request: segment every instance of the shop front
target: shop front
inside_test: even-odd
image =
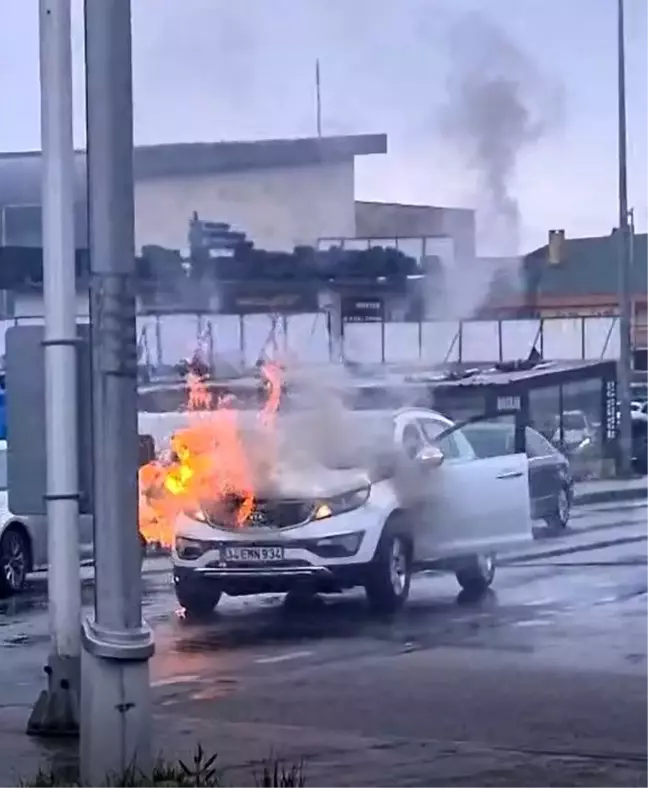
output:
[[[503,411],[519,413],[519,422],[534,428],[570,459],[576,478],[602,478],[614,475],[617,455],[617,414],[616,367],[613,361],[540,364],[531,369],[498,369],[475,372],[457,380],[439,382],[433,389],[434,407],[455,420],[460,421],[484,413],[496,418],[498,413]]]

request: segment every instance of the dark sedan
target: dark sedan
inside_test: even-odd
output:
[[[531,501],[531,514],[534,519],[542,519],[553,529],[564,529],[568,524],[573,496],[573,479],[569,462],[550,442],[534,429],[526,427],[526,450],[529,461],[529,481]],[[468,424],[463,430],[479,457],[492,457],[514,452],[514,428],[508,423],[491,423]]]

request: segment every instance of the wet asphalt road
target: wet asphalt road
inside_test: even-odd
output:
[[[420,576],[414,582],[409,607],[395,619],[382,621],[369,616],[361,592],[317,600],[300,611],[287,610],[280,597],[223,600],[212,620],[198,626],[178,618],[168,572],[145,573],[145,617],[155,627],[157,651],[151,666],[156,710],[166,720],[157,739],[163,740],[184,720],[194,738],[208,739],[214,725],[225,725],[217,733],[220,742],[236,736],[271,742],[273,747],[312,749],[327,742],[334,751],[340,736],[360,749],[375,741],[384,761],[378,776],[365,771],[321,772],[337,784],[371,784],[382,775],[384,784],[429,784],[433,780],[423,764],[415,775],[403,776],[413,759],[398,750],[397,742],[453,742],[498,752],[528,753],[537,758],[566,754],[586,759],[572,785],[646,784],[646,509],[645,505],[579,507],[573,521],[575,552],[500,565],[492,593],[477,601],[458,597],[455,579],[448,576]],[[35,577],[26,596],[0,604],[0,707],[24,708],[26,716],[42,683],[42,666],[47,658],[48,632],[44,578]],[[537,780],[491,775],[489,784],[545,785],[545,773]],[[555,549],[566,541],[541,540],[539,549]],[[478,784],[473,774],[464,781],[450,775],[455,784]],[[83,588],[89,605],[93,598],[89,583]],[[384,751],[395,748],[391,761]],[[592,542],[609,544],[592,549]]]

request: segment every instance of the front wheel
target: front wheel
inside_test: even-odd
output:
[[[29,570],[29,544],[26,536],[20,527],[10,526],[5,531],[0,540],[0,596],[11,596],[22,592],[25,586],[27,574]]]
[[[200,589],[192,584],[188,585],[181,581],[176,583],[175,590],[178,602],[188,619],[201,619],[208,618],[213,612],[219,601],[222,594],[221,590],[217,588],[208,588]]]
[[[566,487],[562,486],[559,490],[556,497],[554,512],[546,518],[547,525],[554,530],[563,530],[567,527],[570,517],[570,513],[571,503],[569,494]]]
[[[485,592],[492,584],[495,573],[495,559],[494,555],[478,555],[469,557],[463,561],[456,571],[456,577],[459,584],[465,591],[471,594],[479,594]]]
[[[403,535],[386,531],[381,538],[365,587],[370,606],[377,613],[393,613],[404,605],[408,597],[410,588],[412,571],[412,551],[410,541]]]

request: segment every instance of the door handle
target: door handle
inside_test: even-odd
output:
[[[509,472],[504,472],[495,477],[499,480],[518,478],[523,476],[523,471],[507,471]]]

